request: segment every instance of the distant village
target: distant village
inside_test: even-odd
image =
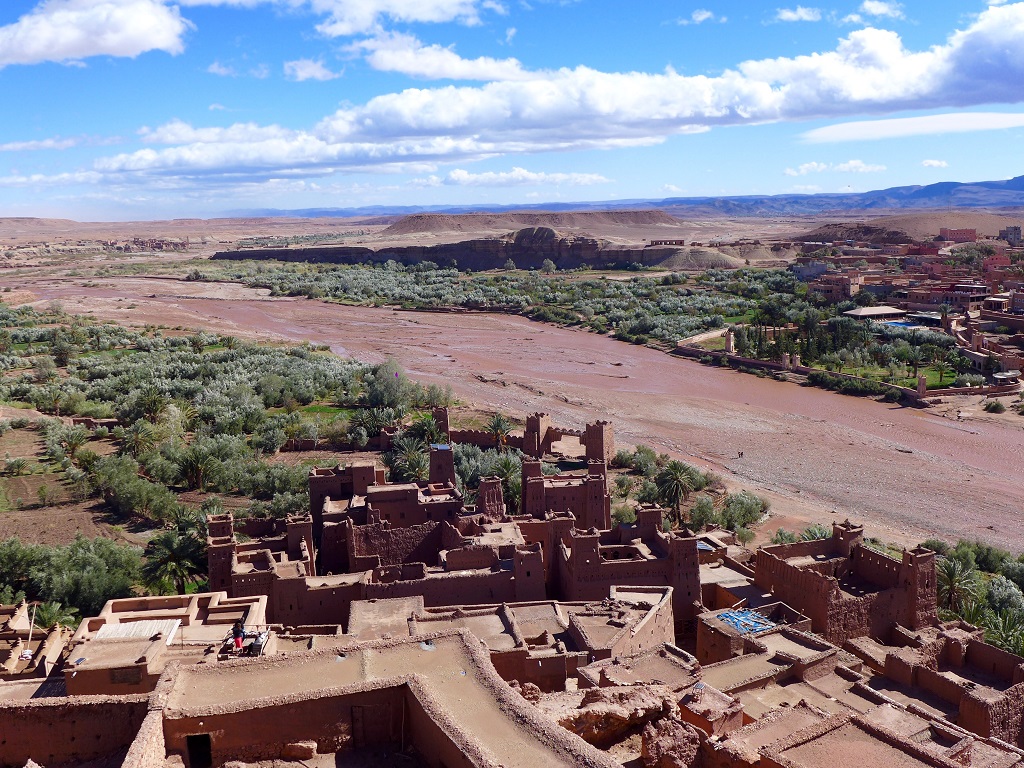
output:
[[[820,537],[748,550],[726,529],[665,529],[666,510],[641,504],[632,523],[612,524],[607,468],[615,450],[613,425],[599,421],[577,428],[559,427],[546,414],[533,414],[507,444],[522,451],[522,507],[510,514],[499,477],[483,477],[472,504],[457,486],[452,443],[494,446],[490,433],[450,429],[445,408],[432,413],[446,440],[430,446],[428,480],[391,484],[374,461],[355,461],[309,472],[309,511],[278,520],[215,515],[208,519],[209,592],[112,600],[73,634],[59,625],[39,632],[25,603],[0,607],[0,764],[122,766],[349,765],[346,755],[375,755],[387,765],[466,766],[691,766],[813,768],[848,764],[852,743],[864,765],[1001,768],[1024,764],[1024,658],[985,643],[983,631],[963,621],[940,621],[936,553],[923,547],[893,551],[871,544],[857,523],[836,520]],[[580,468],[546,475],[542,463],[569,460]]]

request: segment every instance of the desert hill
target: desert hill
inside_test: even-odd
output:
[[[811,231],[794,235],[793,240],[822,241],[827,242],[850,239],[880,244],[932,240],[944,226],[953,229],[965,228],[977,229],[979,236],[997,236],[999,231],[1011,225],[1021,225],[1024,221],[1024,211],[1010,212],[996,212],[955,209],[953,210],[906,213],[872,218],[869,224],[862,221],[827,223]]]
[[[678,226],[681,222],[662,211],[654,210],[578,212],[573,211],[551,212],[514,212],[510,213],[438,214],[431,213],[415,214],[404,217],[381,233],[385,237],[389,236],[427,233],[456,232],[510,231],[534,227],[543,227],[559,230],[603,231],[609,227],[644,227],[653,225]]]

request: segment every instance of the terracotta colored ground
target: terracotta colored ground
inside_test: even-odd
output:
[[[500,315],[446,315],[345,307],[306,300],[270,299],[234,286],[219,295],[216,287],[170,280],[94,281],[91,288],[70,280],[27,278],[8,281],[31,291],[39,303],[59,299],[68,311],[87,312],[119,321],[203,327],[247,337],[329,343],[335,351],[374,363],[393,355],[419,381],[451,385],[460,397],[479,405],[518,415],[539,410],[551,413],[556,424],[579,425],[596,417],[612,420],[620,444],[645,443],[720,471],[731,484],[765,492],[790,526],[847,517],[867,523],[871,534],[910,543],[931,535],[977,537],[1024,551],[1024,527],[1020,526],[1024,494],[1023,419],[956,418],[955,413],[907,409],[709,367],[603,337]],[[980,412],[975,399],[962,402],[970,413]]]

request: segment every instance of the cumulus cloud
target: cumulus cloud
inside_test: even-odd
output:
[[[378,96],[363,104],[347,105],[307,129],[290,131],[271,125],[271,136],[259,136],[254,125],[235,129],[205,129],[179,125],[154,130],[153,135],[178,135],[177,145],[104,158],[97,163],[104,171],[149,174],[279,173],[284,174],[328,173],[338,169],[405,167],[415,164],[462,161],[506,154],[650,145],[673,135],[705,131],[717,126],[875,114],[919,108],[964,107],[972,104],[1013,103],[1024,100],[1024,59],[1017,54],[1017,42],[1024,34],[1024,2],[986,8],[970,26],[924,51],[909,51],[895,32],[870,28],[858,30],[841,39],[834,50],[794,57],[743,62],[717,76],[632,72],[607,74],[587,67],[533,72],[511,59],[488,62],[505,78],[477,85],[414,88]],[[449,49],[407,45],[418,71],[451,78],[463,70],[464,61]],[[809,132],[809,140],[835,140],[836,126]],[[369,56],[384,49],[365,48]],[[426,67],[426,60],[443,62]],[[848,171],[865,170],[850,164]],[[236,129],[243,138],[229,136]]]
[[[825,143],[874,140],[954,133],[962,133],[1024,127],[1024,113],[989,113],[968,112],[964,113],[950,113],[916,117],[842,123],[805,132],[801,138],[809,143]]]
[[[812,173],[834,172],[843,173],[865,173],[882,172],[886,170],[886,165],[867,164],[860,160],[855,159],[846,162],[835,164],[822,163],[814,161],[802,164],[795,169],[786,167],[784,173],[789,176],[803,176]]]
[[[599,174],[578,173],[556,173],[532,172],[520,167],[513,167],[511,171],[474,173],[461,169],[455,169],[448,174],[445,180],[445,184],[460,186],[482,186],[499,187],[537,185],[544,184],[579,186],[607,183],[611,180]]]
[[[174,120],[156,128],[143,127],[138,133],[145,143],[174,145],[181,144],[251,143],[270,140],[291,139],[299,135],[298,133],[275,125],[263,126],[253,123],[239,123],[226,127],[195,128],[181,120]]]
[[[721,17],[717,16],[711,11],[707,9],[696,9],[691,13],[689,17],[680,18],[677,23],[684,26],[689,25],[698,25],[708,21],[724,23],[728,20],[723,16]]]
[[[373,31],[387,21],[402,23],[428,23],[455,22],[472,25],[480,23],[481,10],[485,9],[502,14],[504,10],[502,6],[489,0],[176,0],[181,6],[226,6],[250,8],[265,4],[277,5],[286,8],[298,8],[307,7],[315,13],[326,16],[326,20],[317,26],[318,31],[331,37],[352,36]]]
[[[847,173],[867,173],[884,172],[887,166],[876,164],[867,164],[859,160],[851,160],[846,162],[837,164],[832,167],[832,171]]]
[[[300,82],[308,80],[327,81],[340,77],[341,75],[330,70],[321,62],[309,59],[299,59],[299,60],[284,62],[284,73],[288,78]]]
[[[218,61],[215,61],[207,67],[206,71],[211,74],[224,77],[233,77],[237,75],[236,70],[232,67],[222,64]]]
[[[410,76],[431,79],[477,80],[488,81],[534,79],[538,74],[529,74],[515,58],[495,59],[488,56],[465,60],[451,49],[435,44],[427,46],[411,35],[394,33],[388,34],[383,33],[375,37],[357,42],[348,47],[350,51],[363,53],[368,63],[375,69],[382,71],[399,72]]]
[[[80,142],[80,139],[70,138],[48,138],[40,140],[15,141],[0,144],[0,152],[15,152],[45,150],[62,150],[77,146]]]
[[[820,9],[798,6],[794,9],[777,9],[775,20],[783,22],[796,22],[803,21],[816,22],[821,20],[822,16]]]
[[[859,8],[860,12],[870,16],[900,19],[904,18],[904,14],[901,3],[882,0],[864,0]]]
[[[76,184],[95,184],[103,181],[103,175],[96,171],[79,171],[49,175],[45,174],[32,174],[28,175],[14,174],[0,177],[0,187],[29,187],[52,186],[64,186]]]
[[[926,159],[922,161],[921,165],[925,167],[934,168],[944,168],[948,167],[948,162],[944,160],[930,159]]]
[[[183,39],[190,26],[175,6],[168,6],[161,0],[45,0],[13,23],[0,27],[0,67],[15,64],[35,64],[43,62],[73,62],[95,56],[135,57],[149,51],[160,50],[173,54],[181,53],[184,47]]]

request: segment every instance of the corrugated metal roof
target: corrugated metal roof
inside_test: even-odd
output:
[[[111,639],[141,639],[151,637],[159,633],[163,634],[166,644],[170,645],[177,630],[181,623],[181,619],[166,619],[164,620],[144,620],[114,624],[106,624],[100,628],[94,639],[98,640]]]

